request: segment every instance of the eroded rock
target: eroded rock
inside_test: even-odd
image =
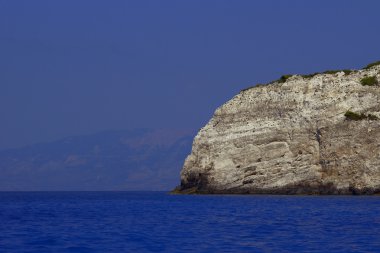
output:
[[[380,81],[380,65],[369,68],[348,73],[340,72],[329,74],[319,74],[307,78],[297,75],[263,86],[246,89],[216,110],[215,114],[205,127],[200,130],[194,140],[191,153],[185,161],[181,174],[180,192],[215,193],[309,194],[371,194],[380,192],[380,120],[376,120],[380,115],[380,86],[363,86],[359,80],[367,76],[376,76]],[[358,120],[348,119],[344,114],[348,111],[371,116]]]

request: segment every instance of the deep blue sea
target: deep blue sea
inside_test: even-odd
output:
[[[234,195],[172,195],[162,192],[0,192],[0,252],[160,252],[380,252],[380,196],[282,196],[252,195],[248,196]]]

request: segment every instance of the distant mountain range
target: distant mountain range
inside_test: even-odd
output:
[[[157,130],[140,129],[128,131],[108,131],[90,135],[68,137],[54,142],[36,144],[22,148],[0,151],[0,191],[37,191],[74,190],[168,190],[179,184],[179,174],[185,158],[190,153],[192,140],[195,133],[190,131],[174,130]]]

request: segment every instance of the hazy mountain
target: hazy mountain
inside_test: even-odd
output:
[[[193,136],[192,131],[152,130],[140,129],[131,131],[108,131],[90,135],[69,137],[53,142],[37,144],[17,149],[6,150],[0,152],[0,190],[141,190],[169,190],[179,183],[179,174],[185,158],[190,153]]]

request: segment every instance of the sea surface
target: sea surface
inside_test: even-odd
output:
[[[380,196],[306,196],[228,195],[170,195],[164,192],[0,192],[0,252],[169,252],[380,252]]]

